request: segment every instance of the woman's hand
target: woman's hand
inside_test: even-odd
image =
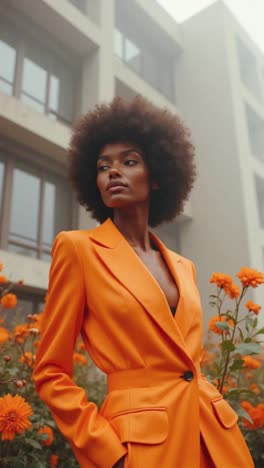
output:
[[[113,467],[114,468],[124,468],[124,464],[126,455],[124,456],[119,460],[115,464]]]

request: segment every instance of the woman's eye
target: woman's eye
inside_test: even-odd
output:
[[[134,165],[138,163],[138,161],[131,159],[129,159],[125,161],[125,165],[129,165],[130,166]]]
[[[105,165],[100,165],[102,166],[98,166],[97,169],[98,172],[103,172],[107,170],[109,166]]]

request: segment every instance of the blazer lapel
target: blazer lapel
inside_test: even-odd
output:
[[[162,243],[158,237],[157,237],[151,232],[151,236],[158,247],[169,269],[171,274],[174,279],[179,291],[179,300],[176,313],[174,319],[183,338],[184,339],[188,332],[192,323],[193,317],[192,311],[190,307],[189,308],[185,306],[186,300],[186,288],[190,281],[189,272],[186,273],[186,266],[184,260],[182,257],[171,251]]]
[[[118,280],[135,298],[145,309],[173,342],[178,345],[186,351],[184,341],[178,325],[171,313],[165,296],[158,284],[154,278],[117,228],[109,218],[108,220],[90,233],[90,238],[94,240],[94,247],[101,261],[105,264],[107,268]],[[182,294],[181,284],[168,250],[157,237],[151,234],[152,237],[162,250],[162,253],[179,287],[180,295]],[[153,290],[155,290],[155,294],[151,294]],[[177,315],[180,309],[175,313]]]

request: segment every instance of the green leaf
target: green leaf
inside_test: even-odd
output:
[[[260,329],[256,332],[256,336],[258,334],[264,334],[264,327]]]
[[[259,354],[261,351],[261,346],[257,343],[254,342],[250,343],[242,343],[238,345],[236,350],[238,354],[243,355]]]
[[[244,341],[245,343],[249,343],[253,341],[252,340],[250,337],[247,337]]]
[[[232,341],[230,340],[226,340],[221,343],[221,345],[222,349],[226,351],[231,352],[235,350],[236,348]]]
[[[243,342],[244,340],[244,336],[242,331],[240,327],[238,327],[238,329],[240,336],[240,338]]]
[[[27,438],[25,438],[25,443],[33,447],[34,448],[38,449],[42,449],[43,448],[38,442],[33,439]]]
[[[236,409],[236,411],[239,417],[240,417],[244,418],[251,423],[253,423],[253,421],[251,417],[247,411],[246,411],[241,407],[240,407]]]
[[[233,389],[235,390],[230,390],[229,392],[225,394],[225,398],[227,399],[231,397],[243,394],[251,394],[253,393],[249,390],[245,389]]]
[[[256,327],[258,323],[258,319],[256,316],[254,320],[253,319],[252,327],[255,328],[256,328]]]
[[[229,369],[231,372],[242,369],[242,368],[244,365],[244,361],[241,359],[236,359],[236,361],[235,359]]]

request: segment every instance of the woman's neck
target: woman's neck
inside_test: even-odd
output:
[[[133,248],[142,250],[147,251],[151,249],[151,247],[148,230],[148,221],[147,216],[143,216],[142,213],[133,213],[123,212],[119,210],[114,212],[113,221],[119,230]]]

